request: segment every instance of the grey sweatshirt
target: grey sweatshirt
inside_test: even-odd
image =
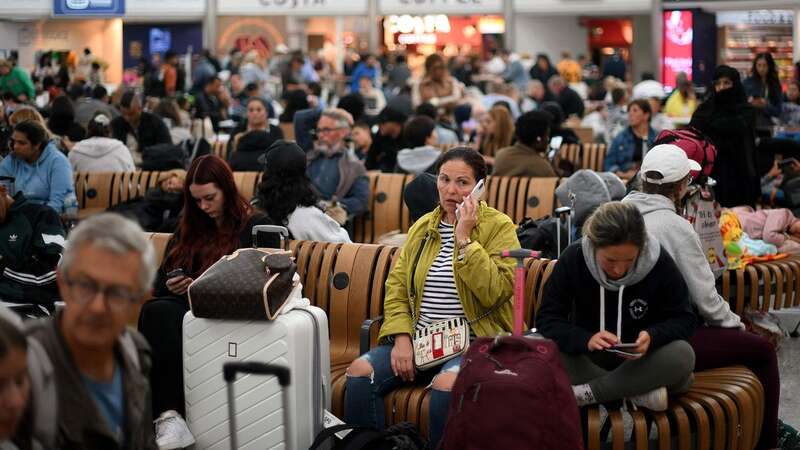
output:
[[[676,213],[674,203],[666,197],[656,194],[645,194],[637,191],[633,191],[624,198],[622,202],[634,204],[643,215],[648,232],[660,242],[662,247],[673,257],[688,287],[693,302],[707,326],[745,329],[738,315],[732,312],[728,303],[718,294],[715,284],[715,278],[704,253],[698,236],[689,222]]]

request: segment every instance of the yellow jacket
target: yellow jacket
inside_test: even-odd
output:
[[[502,331],[511,331],[513,322],[513,285],[515,261],[510,258],[502,258],[497,255],[501,250],[519,248],[515,225],[509,217],[481,202],[478,211],[478,221],[470,236],[472,243],[466,247],[463,260],[458,260],[458,248],[454,253],[453,269],[456,286],[467,320],[472,320],[490,308],[500,299],[505,299],[507,303],[482,320],[469,324],[476,336],[493,336]],[[414,302],[415,317],[419,317],[420,306],[427,274],[441,247],[441,240],[438,228],[442,214],[441,206],[421,218],[410,228],[408,237],[395,266],[387,278],[384,305],[384,322],[380,331],[379,342],[392,335],[407,333],[413,336],[414,323],[412,319],[410,301],[411,267],[419,250],[423,245],[414,278],[417,296]]]

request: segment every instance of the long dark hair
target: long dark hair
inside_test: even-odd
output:
[[[776,65],[774,58],[769,52],[762,52],[757,54],[753,61],[751,69],[751,76],[755,79],[759,81],[762,87],[766,87],[769,98],[780,98],[782,91]],[[766,79],[762,79],[756,68],[757,63],[760,59],[764,59],[768,66]]]
[[[206,269],[223,255],[230,254],[239,247],[239,235],[246,225],[252,209],[246,200],[239,194],[230,168],[225,161],[215,155],[207,155],[196,159],[187,172],[184,187],[184,204],[176,234],[177,240],[169,254],[165,259],[163,267],[167,270],[182,268],[189,273],[196,273]],[[215,221],[199,208],[189,189],[192,184],[204,185],[212,182],[221,190],[224,200],[224,216],[219,228]]]
[[[314,206],[317,202],[317,196],[313,190],[311,182],[306,173],[305,156],[301,149],[292,142],[279,140],[268,149],[266,166],[256,194],[257,204],[270,218],[276,224],[285,224],[288,217],[298,206]]]

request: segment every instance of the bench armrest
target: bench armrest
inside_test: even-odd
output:
[[[370,347],[370,335],[373,325],[381,323],[384,319],[383,315],[380,315],[366,320],[361,324],[360,335],[360,349],[359,354],[362,355],[369,351]]]

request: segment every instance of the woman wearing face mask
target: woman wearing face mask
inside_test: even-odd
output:
[[[714,166],[710,175],[717,183],[714,189],[717,202],[724,207],[731,207],[747,205],[754,206],[760,195],[760,179],[756,170],[755,149],[755,133],[756,111],[748,102],[738,71],[731,67],[723,65],[717,67],[714,74],[713,89],[709,98],[699,106],[692,117],[690,124],[708,136],[715,145],[717,150]]]
[[[757,449],[771,449],[777,447],[778,409],[780,384],[776,353],[767,340],[755,334],[746,332],[740,318],[730,310],[729,304],[717,293],[714,277],[699,239],[691,224],[677,213],[691,181],[691,172],[698,172],[701,168],[697,162],[688,159],[684,151],[674,145],[657,145],[646,155],[641,168],[642,182],[642,192],[633,191],[624,199],[624,203],[636,206],[643,215],[648,230],[659,242],[663,250],[675,257],[675,262],[689,289],[689,295],[699,316],[700,324],[690,342],[696,355],[695,371],[735,365],[744,365],[753,371],[762,383],[765,393],[765,406],[764,423]]]
[[[0,312],[0,450],[16,450],[15,440],[11,440],[25,411],[30,395],[30,383],[27,370],[27,341],[17,325],[11,322],[16,317],[5,317],[5,314],[14,314],[7,310]]]
[[[383,396],[406,382],[420,378],[431,381],[429,440],[432,448],[436,448],[443,431],[452,387],[459,370],[460,357],[456,357],[428,370],[420,371],[415,367],[412,340],[413,333],[436,321],[459,317],[475,321],[469,325],[473,335],[492,336],[512,328],[512,306],[510,302],[495,305],[499,299],[512,298],[514,261],[498,257],[499,250],[519,247],[514,225],[510,218],[469,195],[476,183],[487,176],[486,166],[480,154],[462,146],[443,154],[437,169],[437,186],[440,205],[414,223],[398,260],[387,280],[384,307],[385,318],[379,336],[380,345],[353,362],[348,369],[345,405],[347,423],[383,428],[385,424]],[[455,211],[463,201],[458,218]],[[489,315],[477,320],[487,310]],[[416,310],[411,312],[411,302]]]
[[[668,394],[685,392],[691,386],[695,355],[687,341],[694,331],[696,320],[689,301],[686,284],[671,257],[646,230],[643,218],[634,205],[611,201],[599,207],[583,226],[583,239],[564,250],[545,286],[537,323],[541,334],[557,342],[579,406],[628,398],[634,405],[661,412],[667,408]],[[632,344],[625,355],[611,351],[616,344]]]
[[[139,322],[139,330],[151,343],[153,364],[150,379],[153,403],[153,417],[159,417],[156,421],[156,440],[161,448],[177,448],[189,446],[194,440],[180,414],[184,411],[182,353],[182,320],[189,307],[186,294],[189,285],[209,267],[223,256],[233,253],[236,249],[252,247],[252,226],[270,223],[265,215],[253,209],[237,190],[231,170],[223,160],[212,155],[197,158],[187,170],[184,191],[184,205],[178,226],[167,246],[163,263],[159,269],[154,288],[155,299],[143,305]],[[182,269],[182,274],[167,276],[176,269]]]

